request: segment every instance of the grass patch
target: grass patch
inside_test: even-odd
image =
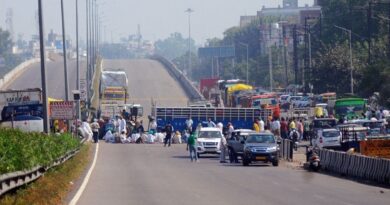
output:
[[[81,147],[80,152],[63,164],[50,170],[43,176],[34,182],[18,190],[14,193],[7,194],[0,199],[0,204],[3,205],[56,205],[68,203],[65,200],[68,194],[73,189],[73,182],[79,179],[88,165],[89,161],[92,156],[92,144],[87,143]]]

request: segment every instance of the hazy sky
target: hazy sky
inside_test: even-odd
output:
[[[179,32],[188,37],[188,15],[184,12],[187,8],[191,8],[195,11],[191,16],[192,36],[198,44],[204,43],[208,38],[221,37],[224,30],[231,27],[239,24],[239,17],[242,15],[255,15],[256,11],[260,10],[263,5],[267,7],[276,7],[282,4],[282,0],[97,0],[102,17],[103,33],[103,38],[110,42],[112,36],[115,42],[121,37],[137,33],[137,24],[141,24],[141,33],[145,39],[154,41],[160,39],[166,38],[170,33]],[[0,0],[0,27],[5,28],[5,20],[7,8],[13,8],[13,23],[15,34],[23,33],[25,38],[29,37],[36,32],[35,14],[37,10],[37,0]],[[44,7],[44,13],[45,33],[48,33],[52,28],[56,33],[61,33],[61,13],[60,0],[42,0]],[[74,39],[75,33],[75,0],[64,0],[65,8],[66,33]],[[85,33],[85,5],[86,0],[78,0],[80,13],[80,34],[82,39],[84,39]],[[299,0],[300,7],[306,4],[312,5],[314,0]]]

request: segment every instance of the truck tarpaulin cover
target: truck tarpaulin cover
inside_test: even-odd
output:
[[[125,72],[123,71],[103,71],[101,77],[101,88],[104,89],[107,87],[122,87],[127,88],[128,82],[127,76]]]
[[[211,90],[211,89],[215,88],[218,89],[218,83],[219,78],[209,78],[205,79],[201,79],[200,82],[200,91],[205,98],[208,99],[209,99],[209,94]]]
[[[253,89],[253,87],[249,85],[243,84],[237,84],[235,85],[234,85],[228,88],[228,92],[231,93],[236,92],[234,91],[249,90]]]

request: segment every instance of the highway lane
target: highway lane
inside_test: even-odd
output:
[[[130,103],[140,104],[144,107],[145,117],[151,113],[151,107],[152,99],[160,106],[186,106],[188,102],[187,96],[183,90],[175,80],[174,80],[160,63],[156,61],[145,59],[139,59],[135,60],[103,60],[103,70],[117,70],[119,69],[125,71],[129,80],[129,87]]]
[[[64,84],[65,86],[63,61],[50,61],[46,63],[47,77],[47,82],[48,96],[54,98],[61,99],[65,99],[65,91]],[[41,88],[41,76],[40,63],[36,63],[29,67],[26,71],[16,78],[13,82],[9,84],[7,88],[12,89],[40,88]],[[76,60],[68,60],[68,72],[70,99],[73,99],[71,91],[76,89]],[[84,63],[80,63],[80,68],[81,78],[85,78],[85,72],[86,68]]]
[[[318,205],[341,204],[359,205],[390,204],[390,190],[367,185],[322,174],[288,168],[282,166],[277,167],[258,165],[247,167],[237,164],[220,164],[218,158],[201,158],[199,163],[191,163],[187,156],[184,145],[174,145],[168,149],[159,144],[151,145],[123,144],[107,144],[101,141],[97,164],[87,187],[78,204],[82,205],[93,204],[130,204],[135,205],[140,204],[179,205],[184,204],[188,205],[211,204],[217,205],[221,204],[265,204],[269,205],[314,204]]]
[[[260,166],[243,167],[238,164],[220,164],[218,158],[202,158],[199,163],[190,163],[184,145],[174,145],[169,148],[165,148],[161,145],[109,144],[101,141],[96,165],[88,184],[78,203],[82,205],[97,204],[160,204],[165,205],[180,204],[271,204],[318,204],[322,205],[335,204],[351,205],[362,204],[390,204],[390,190],[367,185],[322,174],[284,167]],[[159,63],[148,60],[123,61],[105,61],[104,68],[123,68],[129,76],[130,95],[135,103],[140,103],[150,108],[150,98],[153,97],[159,105],[170,106],[186,105],[187,98],[179,86],[162,67]]]

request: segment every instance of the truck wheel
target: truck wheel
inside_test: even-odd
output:
[[[279,160],[274,160],[272,163],[273,166],[278,166],[279,164]]]

